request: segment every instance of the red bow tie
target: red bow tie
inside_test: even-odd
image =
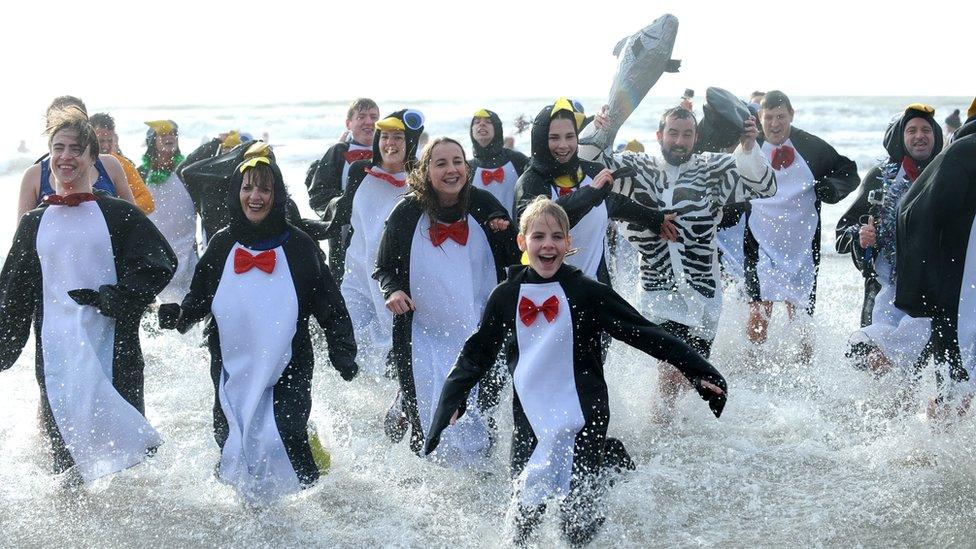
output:
[[[429,233],[433,246],[437,247],[444,243],[449,238],[453,240],[462,246],[466,245],[469,234],[467,219],[463,219],[450,224],[437,223],[429,229]]]
[[[562,197],[573,193],[576,189],[576,187],[557,187],[558,195],[558,197]]]
[[[527,326],[531,326],[534,322],[541,311],[549,324],[553,321],[558,314],[559,302],[557,297],[554,295],[546,299],[541,306],[538,306],[529,299],[523,296],[520,301],[518,308],[521,321]]]
[[[255,267],[264,272],[269,274],[273,272],[276,262],[276,254],[274,250],[267,250],[255,255],[252,254],[241,248],[237,248],[234,257],[234,270],[235,274],[241,274],[246,272]]]
[[[373,154],[372,150],[368,149],[360,149],[358,150],[350,150],[344,153],[344,158],[347,163],[350,163],[361,160],[371,160]]]
[[[74,193],[67,195],[61,195],[53,194],[44,196],[42,200],[43,204],[75,207],[84,202],[97,200],[93,193]]]
[[[920,170],[918,165],[911,157],[906,155],[903,159],[902,164],[908,181],[913,182],[917,179],[920,174]]]
[[[784,146],[773,149],[771,163],[774,170],[779,170],[791,166],[795,159],[795,149],[789,146]]]
[[[483,186],[489,186],[492,182],[503,183],[505,178],[504,167],[500,167],[494,170],[484,169],[481,172],[481,178]]]
[[[396,187],[403,187],[406,183],[405,179],[401,180],[396,178],[392,175],[379,171],[371,169],[366,169],[366,173],[387,182]]]

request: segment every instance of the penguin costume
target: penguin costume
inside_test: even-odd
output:
[[[216,138],[210,142],[203,145],[191,153],[177,171],[192,199],[204,230],[204,234],[207,241],[219,230],[229,225],[231,218],[227,203],[227,194],[230,181],[236,169],[244,159],[245,152],[256,142],[248,136],[232,133],[222,141]],[[323,240],[326,227],[320,220],[303,219],[295,201],[289,197],[287,207],[287,219],[315,240]],[[274,159],[273,152],[269,151],[270,159]]]
[[[905,194],[943,147],[943,137],[941,128],[934,118],[934,109],[920,104],[913,104],[908,106],[899,118],[890,125],[884,137],[884,145],[888,155],[888,160],[870,170],[863,180],[856,200],[837,223],[835,247],[838,253],[851,255],[855,266],[864,273],[865,285],[861,317],[862,326],[852,339],[852,356],[860,355],[874,347],[878,347],[890,361],[912,367],[920,358],[930,335],[930,320],[926,318],[912,318],[893,305],[896,292],[896,234],[898,205]],[[905,126],[914,118],[923,118],[932,128],[933,149],[928,159],[919,162],[907,154],[904,140]],[[874,215],[879,226],[878,237],[866,261],[865,249],[860,246],[859,234],[862,224],[869,215]],[[882,193],[882,203],[873,207],[868,199],[871,192]]]
[[[323,218],[328,227],[326,234],[328,238],[338,238],[347,224],[352,228],[345,254],[345,270],[340,287],[361,345],[384,356],[392,345],[392,314],[385,308],[385,298],[372,277],[385,221],[409,188],[406,183],[406,176],[415,162],[419,138],[423,130],[423,116],[416,110],[399,110],[378,121],[374,135],[372,161],[356,161],[350,168],[348,184],[342,195],[330,201]],[[405,140],[404,167],[400,173],[388,173],[382,169],[383,158],[380,149],[380,134],[384,132],[403,131]],[[369,374],[378,375],[383,373],[382,361],[369,361]]]
[[[146,145],[147,150],[143,158],[143,162],[138,170],[153,197],[155,208],[149,217],[165,237],[177,255],[178,261],[177,269],[170,284],[160,293],[159,300],[165,302],[180,299],[188,290],[198,258],[196,231],[196,219],[193,201],[178,176],[177,171],[184,158],[177,147],[171,169],[154,169],[152,165],[157,156],[156,137],[166,135],[178,136],[178,125],[170,120],[147,121]]]
[[[932,318],[933,344],[937,359],[949,365],[951,379],[971,392],[976,376],[976,290],[973,285],[976,275],[976,100],[974,100],[967,122],[956,131],[953,142],[933,160],[904,196],[898,209],[896,266],[897,280],[895,306],[911,316]]]
[[[475,329],[489,295],[504,275],[506,266],[518,263],[520,253],[516,246],[514,225],[497,232],[488,226],[493,219],[510,220],[502,204],[492,195],[469,180],[456,206],[449,208],[433,207],[429,213],[416,193],[408,194],[394,209],[386,223],[379,249],[375,274],[385,300],[399,290],[408,295],[416,305],[416,310],[393,316],[393,347],[388,359],[400,385],[404,411],[411,427],[410,449],[419,453],[431,422],[444,381],[465,340]],[[471,401],[476,410],[467,421],[447,429],[441,449],[433,456],[436,461],[453,466],[483,466],[492,446],[493,434],[481,412],[497,403],[498,384],[490,383],[483,387],[480,402]],[[412,182],[412,185],[427,185],[429,190],[430,182]]]
[[[150,302],[169,282],[178,265],[175,254],[155,225],[136,207],[122,200],[88,193],[77,193],[64,196],[52,195],[22,218],[0,275],[0,372],[13,365],[27,341],[32,318],[36,342],[36,375],[40,389],[40,420],[50,443],[55,474],[73,467],[86,483],[140,463],[149,451],[161,444],[161,438],[144,417],[144,364],[139,337],[140,317]]]
[[[324,215],[330,201],[341,195],[347,186],[350,167],[357,161],[371,161],[373,157],[373,149],[371,145],[350,141],[336,143],[328,149],[321,159],[314,162],[309,168],[305,183],[308,193],[310,206],[320,217]],[[328,241],[329,251],[328,258],[330,268],[340,284],[344,270],[344,253],[347,245],[348,229],[344,233]]]
[[[469,130],[474,156],[469,162],[473,170],[472,184],[491,193],[506,209],[510,217],[514,216],[515,189],[518,178],[523,174],[530,159],[520,152],[504,148],[504,139],[502,121],[496,113],[487,109],[480,109],[474,113]],[[475,138],[474,122],[479,118],[488,118],[494,128],[494,135],[487,147],[482,147]]]
[[[234,486],[247,501],[267,502],[315,483],[324,464],[317,463],[308,431],[314,358],[308,328],[309,317],[313,315],[325,331],[331,363],[344,379],[351,380],[357,373],[355,340],[344,303],[325,263],[324,255],[314,240],[286,220],[287,191],[278,167],[271,161],[267,144],[253,143],[230,182],[227,200],[231,217],[230,226],[216,233],[197,267],[190,291],[180,304],[160,305],[160,326],[184,332],[210,313],[206,333],[211,356],[211,374],[215,389],[214,434],[221,451],[218,473],[219,479]],[[242,208],[241,188],[270,183],[273,179],[270,211],[258,223],[250,222]]]
[[[539,195],[550,197],[565,210],[569,217],[573,244],[580,251],[566,260],[568,264],[578,267],[585,275],[609,285],[610,277],[605,257],[607,228],[611,219],[626,222],[658,232],[664,220],[664,213],[641,205],[622,195],[612,192],[610,183],[599,189],[592,187],[592,181],[604,168],[601,164],[579,159],[578,148],[566,162],[560,164],[550,152],[548,141],[550,125],[557,116],[570,116],[578,136],[585,117],[568,99],[560,98],[552,105],[544,107],[534,119],[531,134],[532,158],[528,168],[518,180],[515,194],[516,206],[516,224],[529,203]]]
[[[523,537],[540,520],[547,498],[561,496],[564,531],[573,543],[586,543],[602,521],[592,502],[594,484],[601,469],[609,465],[634,468],[620,440],[606,438],[610,416],[608,392],[601,355],[601,336],[604,332],[680,369],[718,417],[727,399],[703,387],[700,381],[708,381],[725,390],[725,382],[719,371],[686,344],[650,322],[608,286],[588,278],[577,268],[563,263],[551,278],[543,278],[530,266],[510,267],[507,278],[491,293],[476,332],[468,338],[445,383],[426,441],[425,452],[434,451],[453,414],[463,415],[469,400],[468,392],[494,364],[498,353],[504,343],[515,392],[513,399],[514,429],[512,437],[511,474],[515,480],[519,514],[516,519],[517,537]]]

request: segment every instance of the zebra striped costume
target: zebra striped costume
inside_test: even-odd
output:
[[[649,230],[630,223],[623,224],[623,233],[640,252],[640,285],[638,304],[643,314],[658,323],[670,320],[690,327],[692,335],[706,339],[714,339],[721,307],[716,236],[722,205],[772,196],[776,193],[775,175],[758,145],[746,153],[739,147],[731,154],[707,153],[694,155],[684,164],[676,166],[646,154],[625,152],[611,155],[604,153],[601,160],[611,170],[627,165],[638,171],[635,177],[614,182],[613,190],[646,207],[677,214],[676,224],[680,233],[679,242],[668,242]]]

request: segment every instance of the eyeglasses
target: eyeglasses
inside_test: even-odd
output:
[[[411,109],[405,111],[402,117],[403,122],[406,127],[411,130],[417,130],[423,128],[425,121],[425,117],[420,111]]]

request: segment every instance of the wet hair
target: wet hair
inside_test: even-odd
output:
[[[752,92],[749,97],[750,101],[757,99],[760,101],[766,96],[766,92],[758,91],[758,90]]]
[[[272,191],[272,206],[278,197],[274,196],[275,178],[274,172],[269,164],[260,163],[246,170],[241,174],[242,182],[242,189],[244,184],[244,180],[250,178],[251,184],[267,188]]]
[[[761,109],[773,109],[782,106],[786,108],[788,112],[793,113],[793,107],[788,97],[782,91],[774,90],[769,92],[765,95],[760,103]]]
[[[85,148],[93,160],[98,157],[99,151],[97,136],[86,114],[74,105],[50,111],[47,115],[47,124],[45,132],[48,136],[48,147],[51,148],[55,135],[61,131],[72,131],[76,133],[78,144]]]
[[[74,96],[66,95],[55,97],[49,105],[46,110],[45,118],[48,118],[55,110],[63,110],[69,107],[74,107],[87,117],[87,107],[81,99]]]
[[[691,119],[693,123],[697,128],[697,119],[693,112],[686,109],[680,106],[676,106],[668,109],[662,114],[659,124],[658,132],[663,132],[665,128],[668,118],[681,119]]]
[[[366,111],[370,109],[378,109],[376,102],[368,98],[358,98],[353,101],[350,104],[347,111],[347,116],[346,120],[351,120],[357,112]]]
[[[92,115],[89,120],[93,127],[99,127],[107,129],[114,132],[115,130],[115,121],[108,113],[97,113]]]
[[[554,219],[566,235],[570,235],[570,224],[568,216],[564,209],[545,195],[540,195],[531,201],[521,215],[519,222],[519,234],[526,236],[530,228],[535,221],[540,218],[547,215]]]
[[[463,146],[457,141],[448,137],[438,137],[429,141],[423,151],[417,165],[406,175],[413,194],[419,201],[423,210],[433,224],[437,219],[437,213],[441,208],[438,197],[429,177],[430,165],[434,148],[445,143],[454,144],[459,147],[466,166],[466,181],[458,196],[458,205],[461,212],[466,212],[470,201],[472,170],[470,164],[468,164]]]

